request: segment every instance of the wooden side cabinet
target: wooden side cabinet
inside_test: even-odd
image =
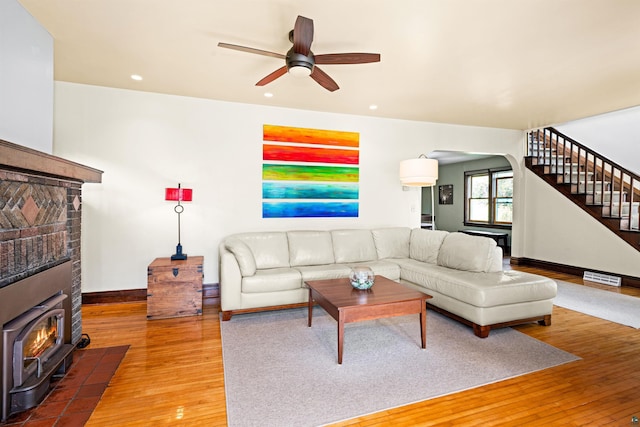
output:
[[[147,319],[160,319],[198,315],[202,315],[203,256],[189,256],[187,260],[173,261],[168,257],[164,258],[156,258],[148,267],[147,308]]]

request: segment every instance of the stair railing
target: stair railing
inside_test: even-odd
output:
[[[553,128],[549,127],[529,132],[527,155],[535,159],[537,164],[544,165],[545,173],[556,173],[558,182],[569,184],[573,194],[585,194],[587,204],[602,206],[602,216],[620,218],[620,230],[640,230],[640,177],[634,173],[583,145]]]

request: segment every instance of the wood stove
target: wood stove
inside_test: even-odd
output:
[[[5,421],[11,414],[35,405],[46,394],[51,377],[66,370],[71,359],[74,346],[71,340],[71,280],[72,268],[70,260],[24,279],[0,288],[0,322],[3,332],[0,342],[0,391],[2,392],[0,402],[0,421]],[[33,349],[28,342],[30,337],[38,337],[37,330],[44,328],[46,332],[40,332],[40,338],[46,343],[37,345],[38,349]],[[14,350],[19,352],[15,365],[20,368],[14,376]],[[32,358],[25,361],[25,357]]]
[[[64,326],[65,312],[62,302],[68,297],[60,291],[60,293],[36,305],[4,325],[2,333],[3,347],[2,363],[3,377],[3,395],[8,397],[8,416],[35,406],[42,400],[48,391],[51,378],[55,375],[61,375],[66,372],[72,361],[73,345],[64,343]]]

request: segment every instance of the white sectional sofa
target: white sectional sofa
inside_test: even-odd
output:
[[[492,239],[458,233],[401,227],[371,229],[353,229],[322,231],[287,231],[242,233],[226,237],[219,245],[220,292],[223,320],[230,320],[233,314],[281,308],[307,303],[308,293],[304,281],[348,277],[352,266],[367,265],[377,274],[398,281],[432,296],[428,303],[431,308],[472,326],[476,335],[483,338],[488,336],[491,328],[535,321],[545,325],[550,325],[553,303],[557,288],[553,280],[537,275],[516,271],[502,271],[502,250]]]

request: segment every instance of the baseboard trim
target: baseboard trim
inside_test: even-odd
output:
[[[617,273],[598,270],[590,268],[585,268],[567,265],[524,257],[511,257],[510,262],[511,265],[526,266],[544,269],[557,272],[579,276],[583,276],[586,270],[598,273],[622,277],[622,286],[636,287],[640,289],[640,278],[638,277],[624,275]]]
[[[82,293],[82,304],[106,304],[113,303],[136,302],[146,301],[147,295],[147,288],[142,289],[138,289],[110,291]],[[220,298],[219,283],[214,283],[212,284],[203,284],[203,304],[220,306]]]
[[[98,292],[82,293],[82,304],[105,304],[112,303],[135,302],[146,301],[147,289],[134,289],[126,290],[108,291]]]

